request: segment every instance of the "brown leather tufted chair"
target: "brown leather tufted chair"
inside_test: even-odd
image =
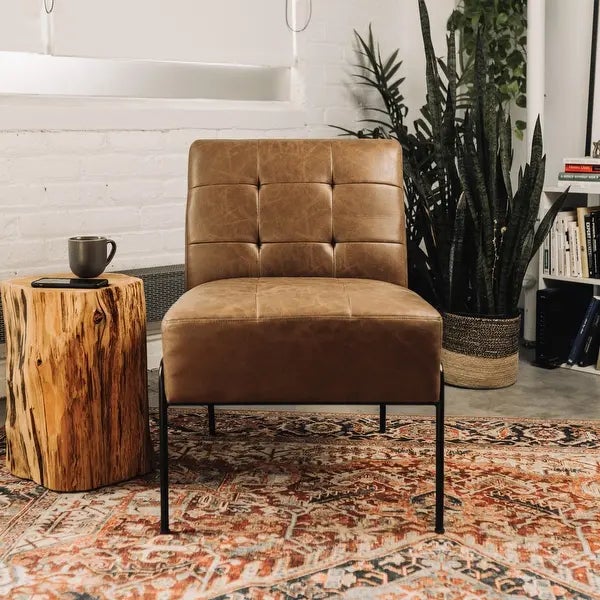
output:
[[[203,140],[194,142],[190,151],[186,235],[186,293],[170,308],[163,321],[163,363],[160,370],[161,532],[169,532],[168,497],[167,407],[174,405],[209,405],[210,432],[214,434],[214,404],[323,403],[380,405],[380,430],[385,431],[385,404],[436,404],[436,531],[443,532],[443,374],[440,370],[442,323],[438,312],[408,288],[401,149],[397,142],[384,140]]]

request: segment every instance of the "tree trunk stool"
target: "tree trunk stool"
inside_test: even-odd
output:
[[[33,481],[55,491],[84,491],[119,482],[148,472],[152,468],[147,395],[145,299],[142,280],[119,274],[103,274],[109,282],[109,287],[94,289],[33,288],[30,283],[40,276],[2,281],[1,290],[7,341],[7,414],[6,423],[7,463],[12,474]]]

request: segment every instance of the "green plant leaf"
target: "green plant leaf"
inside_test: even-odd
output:
[[[396,61],[400,49],[396,49],[390,56],[383,67],[382,71],[389,79],[393,76],[388,72],[393,68],[397,68],[403,63],[400,61]]]
[[[449,266],[450,279],[449,280],[449,296],[447,300],[447,305],[449,310],[459,310],[458,306],[461,304],[461,297],[464,292],[464,288],[467,279],[463,253],[465,240],[466,229],[466,201],[464,191],[460,197],[456,207],[456,213],[454,223],[454,230],[450,249]]]
[[[570,191],[570,185],[553,203],[544,216],[537,228],[533,242],[532,253],[535,254],[547,236],[551,228],[558,213],[562,209]]]

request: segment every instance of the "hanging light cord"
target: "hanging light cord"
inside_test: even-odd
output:
[[[290,0],[286,0],[286,24],[289,30],[295,33],[299,33],[306,30],[311,21],[312,15],[312,0],[308,0],[309,5],[308,14],[305,24],[301,28],[295,29],[290,22],[290,9],[289,11]]]
[[[45,11],[47,14],[51,14],[53,12],[55,4],[55,0],[50,0],[50,4],[48,4],[48,0],[44,0],[44,5]]]

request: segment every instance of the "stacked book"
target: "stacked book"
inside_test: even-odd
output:
[[[564,170],[558,176],[558,187],[565,189],[570,186],[576,189],[580,187],[592,193],[600,192],[600,158],[584,157],[578,158],[564,158]]]
[[[570,277],[589,278],[600,279],[600,207],[580,207],[574,210],[568,210],[559,212],[550,231],[543,244],[543,273],[547,275]]]
[[[596,365],[596,369],[600,369],[600,296],[593,296],[589,304],[576,336],[571,347],[567,361],[567,365],[577,365],[581,367]]]

